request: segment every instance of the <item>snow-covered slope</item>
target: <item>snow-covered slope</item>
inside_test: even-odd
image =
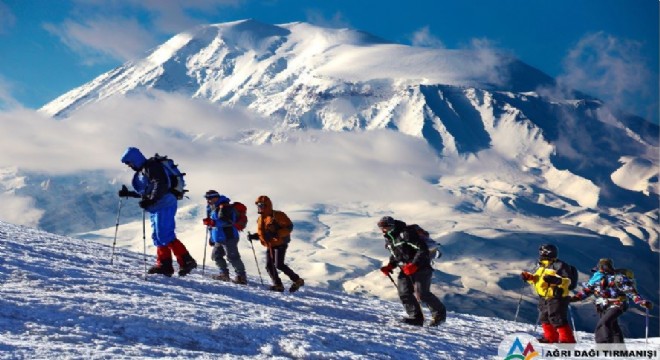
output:
[[[117,359],[140,358],[286,359],[292,358],[355,359],[432,359],[495,358],[499,344],[508,333],[533,331],[533,325],[450,312],[447,321],[442,327],[421,329],[399,325],[396,320],[402,315],[400,304],[369,297],[343,294],[315,286],[306,286],[294,294],[269,292],[260,286],[257,276],[251,276],[249,286],[221,283],[202,276],[199,270],[184,278],[167,278],[157,275],[144,278],[144,260],[142,254],[119,249],[114,265],[110,265],[111,247],[88,241],[60,236],[0,222],[0,359],[50,359],[64,357],[68,359],[110,358]],[[591,334],[579,333],[582,342],[594,342]],[[659,347],[658,339],[651,339],[650,350]]]
[[[599,257],[612,256],[617,264],[635,269],[642,293],[657,304],[660,233],[658,226],[658,127],[635,117],[620,114],[595,99],[555,89],[551,78],[513,58],[483,49],[462,50],[428,49],[393,44],[364,33],[347,29],[326,29],[303,23],[271,25],[249,20],[201,27],[176,36],[142,60],[128,63],[60,97],[42,108],[41,117],[27,119],[2,114],[2,142],[10,151],[0,154],[0,216],[15,223],[33,224],[53,232],[112,242],[117,211],[116,189],[130,181],[130,173],[117,160],[127,146],[139,146],[149,155],[158,152],[172,156],[187,171],[191,200],[182,201],[177,232],[199,258],[203,253],[202,194],[211,187],[248,204],[260,194],[269,194],[277,206],[294,217],[296,224],[290,262],[316,286],[393,298],[394,294],[377,280],[377,268],[387,256],[374,226],[380,216],[389,215],[422,225],[447,246],[434,286],[451,308],[477,314],[512,318],[521,288],[516,275],[532,266],[539,244],[550,241],[560,245],[560,256],[578,266],[583,281]],[[140,210],[130,201],[122,210],[119,240],[123,247],[138,250],[142,247]],[[578,326],[589,329],[594,319],[590,306],[580,310]],[[535,320],[532,295],[526,293],[522,316],[529,321]],[[623,319],[628,332],[639,335],[641,319],[633,316]],[[255,209],[250,208],[250,227],[254,227]],[[252,251],[243,244],[244,258]]]

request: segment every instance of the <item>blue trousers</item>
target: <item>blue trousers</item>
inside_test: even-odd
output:
[[[166,246],[174,240],[176,239],[175,228],[175,217],[177,210],[177,206],[175,202],[174,205],[161,207],[150,213],[150,218],[152,230],[152,238],[154,246]]]

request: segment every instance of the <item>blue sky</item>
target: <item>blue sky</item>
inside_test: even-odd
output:
[[[65,92],[88,81],[128,60],[142,57],[148,51],[174,34],[201,23],[215,23],[250,18],[273,24],[300,21],[331,27],[348,27],[362,30],[394,42],[428,47],[465,48],[477,43],[514,54],[520,59],[573,87],[605,100],[615,106],[658,122],[659,4],[657,0],[427,0],[403,2],[396,0],[190,0],[186,1],[146,0],[0,0],[0,109],[15,106],[37,108]]]

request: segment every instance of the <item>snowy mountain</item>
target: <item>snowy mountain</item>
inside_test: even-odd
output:
[[[641,294],[659,303],[658,127],[634,116],[625,115],[588,96],[558,89],[550,77],[514,58],[486,49],[455,50],[418,48],[391,43],[368,34],[348,29],[326,29],[303,23],[272,25],[249,20],[200,27],[177,35],[144,58],[119,67],[45,105],[39,114],[0,114],[3,125],[2,143],[10,150],[0,155],[0,213],[2,220],[112,244],[118,207],[116,193],[121,184],[130,182],[131,172],[117,160],[127,146],[138,146],[148,155],[158,152],[174,158],[186,172],[191,198],[182,202],[177,219],[178,235],[200,260],[205,252],[202,193],[212,188],[249,205],[260,194],[270,194],[277,208],[288,212],[296,225],[288,261],[315,287],[396,299],[377,269],[388,256],[374,223],[385,214],[424,226],[444,247],[444,256],[436,265],[433,289],[453,311],[512,319],[522,290],[524,298],[520,316],[532,323],[536,316],[534,296],[518,281],[519,272],[533,268],[539,244],[551,242],[559,246],[561,258],[577,266],[585,282],[599,257],[613,257],[617,266],[634,269]],[[122,249],[142,251],[141,211],[129,200],[122,208],[117,242]],[[590,303],[575,312],[578,328],[590,331],[596,318]],[[623,319],[627,334],[640,337],[644,319],[634,314]],[[253,228],[257,210],[250,208],[248,228]],[[242,243],[242,255],[248,259],[252,250]],[[658,325],[655,317],[651,333],[657,336]]]
[[[143,254],[120,250],[111,266],[111,248],[94,242],[60,236],[0,222],[0,333],[0,359],[50,359],[63,357],[70,359],[108,358],[119,359],[139,358],[262,359],[404,359],[428,359],[497,358],[498,346],[508,334],[516,332],[533,332],[533,325],[450,312],[446,323],[440,328],[417,328],[396,323],[403,312],[400,304],[375,298],[343,294],[315,286],[305,286],[296,294],[270,292],[260,285],[257,276],[251,276],[248,286],[216,282],[196,271],[184,278],[168,278],[158,275],[144,277]],[[644,349],[660,351],[660,339],[653,337]],[[593,343],[593,335],[578,333],[583,343]],[[644,338],[628,343],[643,345]]]
[[[277,25],[263,24],[253,19],[228,23],[204,26],[174,37],[141,60],[128,63],[63,96],[44,106],[41,110],[52,116],[64,116],[87,104],[118,94],[138,92],[146,88],[183,93],[191,97],[207,99],[215,103],[246,105],[265,115],[279,117],[292,126],[322,128],[334,130],[377,127],[391,118],[394,112],[401,111],[426,97],[424,88],[428,86],[431,93],[435,85],[484,87],[518,92],[530,91],[553,82],[551,78],[517,60],[486,51],[458,51],[415,48],[387,42],[369,34],[348,29],[326,29],[303,23]],[[398,121],[410,122],[413,115]],[[352,107],[355,114],[346,111],[347,106]]]

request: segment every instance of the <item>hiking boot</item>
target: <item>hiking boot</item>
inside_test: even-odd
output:
[[[422,317],[416,317],[414,318],[402,318],[401,321],[402,323],[415,326],[423,326],[424,322],[424,318]]]
[[[268,290],[279,292],[283,292],[284,290],[284,289],[283,285],[273,285],[269,287]]]
[[[245,275],[237,275],[234,280],[232,280],[233,283],[243,285],[247,285],[247,279]]]
[[[228,274],[224,273],[219,273],[221,274],[214,275],[213,274],[212,279],[216,280],[223,281],[227,282],[230,281],[230,277]]]
[[[441,316],[442,315],[434,315],[429,325],[430,327],[434,327],[438,326],[446,321],[446,318]]]
[[[184,262],[184,266],[180,267],[178,274],[178,275],[182,277],[185,276],[190,273],[193,269],[197,268],[197,264],[195,260],[193,259],[189,253],[186,253],[183,257]]]
[[[148,270],[148,274],[160,274],[164,275],[168,277],[171,277],[174,272],[174,269],[172,265],[172,261],[170,260],[165,260],[153,266]]]
[[[295,281],[294,281],[289,290],[290,293],[296,292],[300,287],[304,286],[304,280],[301,278],[299,278]]]

